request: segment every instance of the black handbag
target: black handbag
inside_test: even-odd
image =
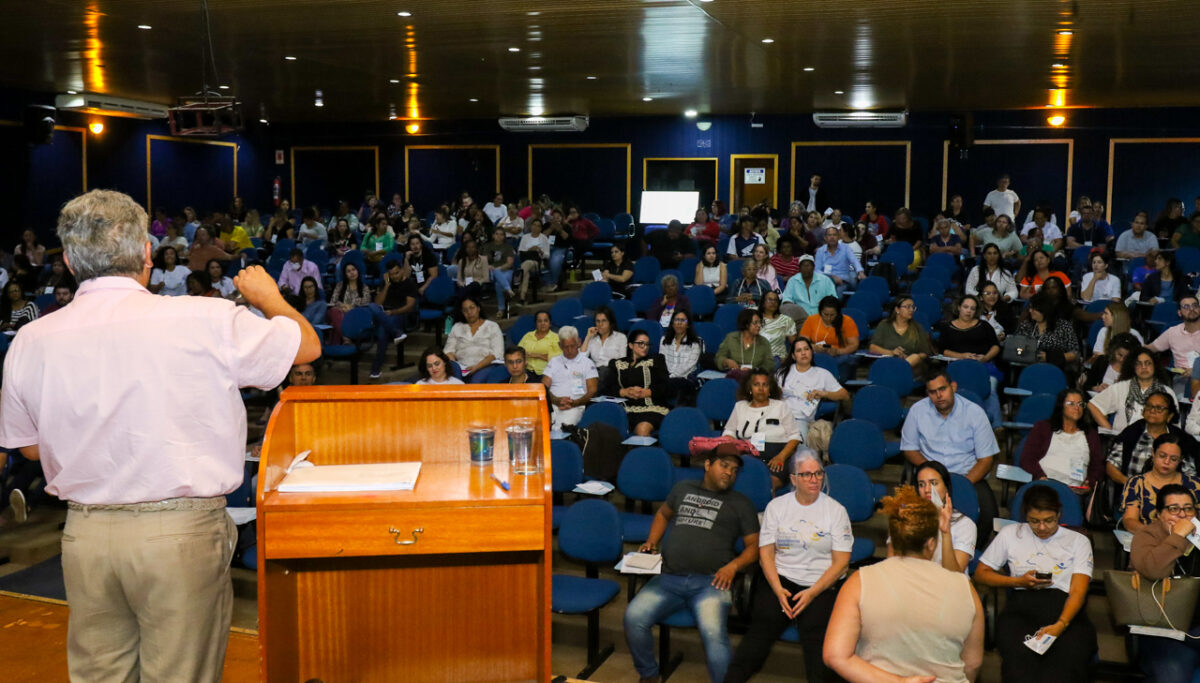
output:
[[[1030,336],[1013,334],[1007,337],[1004,344],[1002,355],[1003,360],[1010,363],[1031,364],[1036,363],[1037,351],[1037,341]]]
[[[1120,493],[1120,489],[1116,483],[1110,479],[1105,478],[1094,485],[1086,500],[1085,523],[1089,528],[1098,529],[1113,529],[1116,521],[1117,497]]]

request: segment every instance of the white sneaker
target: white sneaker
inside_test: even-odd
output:
[[[377,373],[371,373],[369,377],[374,380],[376,379],[380,379],[383,373],[379,372],[375,372]]]
[[[408,335],[406,333],[402,333],[393,339],[393,343],[397,344],[402,342],[407,339]]]
[[[10,493],[9,499],[10,507],[12,508],[15,521],[19,524],[23,523],[27,520],[28,510],[24,493],[19,489],[13,489]]]

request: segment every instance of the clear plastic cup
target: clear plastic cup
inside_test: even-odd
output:
[[[516,420],[509,424],[506,429],[508,443],[510,466],[514,474],[523,475],[537,474],[540,470],[539,464],[533,452],[533,442],[534,426],[531,420]]]

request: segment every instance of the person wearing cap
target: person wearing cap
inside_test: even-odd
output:
[[[66,646],[71,681],[217,681],[221,678],[234,601],[229,567],[237,540],[235,524],[225,511],[226,495],[243,484],[247,423],[240,387],[275,388],[296,364],[310,363],[320,355],[321,340],[303,316],[286,302],[270,275],[258,265],[245,268],[235,279],[236,288],[263,317],[220,297],[155,297],[147,289],[152,267],[146,212],[126,194],[95,189],[66,203],[56,226],[68,268],[81,284],[73,303],[24,327],[7,352],[0,403],[0,444],[44,465],[47,492],[67,502],[68,512],[62,538],[62,570],[69,610]],[[181,406],[204,405],[203,420]]]
[[[653,627],[662,620],[685,607],[691,612],[697,624],[705,652],[710,681],[724,681],[732,654],[726,621],[733,601],[731,589],[736,575],[757,561],[759,524],[755,506],[745,495],[732,489],[743,461],[734,444],[723,444],[706,455],[703,480],[684,480],[676,484],[655,515],[647,540],[638,550],[644,553],[658,552],[669,525],[672,531],[661,547],[662,571],[645,586],[628,605],[624,617],[625,636],[641,683],[656,683],[660,680],[659,667],[654,655],[655,644]],[[734,546],[740,538],[745,549],[738,553]]]
[[[666,230],[657,230],[644,237],[643,253],[649,252],[659,261],[661,268],[666,269],[677,268],[687,254],[695,254],[696,250],[695,242],[682,233],[684,227],[680,221],[672,220]]]
[[[828,296],[837,296],[836,286],[831,278],[824,274],[816,272],[815,257],[806,254],[799,258],[799,273],[789,279],[783,294],[783,303],[780,311],[802,324],[809,316],[819,314],[819,301]]]

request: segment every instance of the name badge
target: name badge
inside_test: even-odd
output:
[[[472,277],[466,277],[464,286],[469,286],[475,282],[474,278]]]
[[[579,375],[575,375],[574,378],[572,388],[572,398],[579,398],[586,394],[586,384],[584,378]]]
[[[832,272],[832,265],[830,264],[825,264],[823,267],[823,273],[828,275],[833,273]]]
[[[1084,248],[1085,247],[1091,247],[1093,243],[1092,242],[1091,240],[1088,240],[1083,243]]]
[[[555,244],[556,236],[557,235],[549,235],[548,240],[549,244],[552,246]]]
[[[419,284],[423,283],[425,279],[425,275],[422,269],[417,268],[413,270],[414,277],[417,283]]]
[[[761,453],[765,450],[765,433],[761,432],[756,432],[751,435],[750,440],[751,444]]]
[[[669,326],[674,312],[674,307],[669,307],[663,311],[660,317],[660,325],[665,328]]]

